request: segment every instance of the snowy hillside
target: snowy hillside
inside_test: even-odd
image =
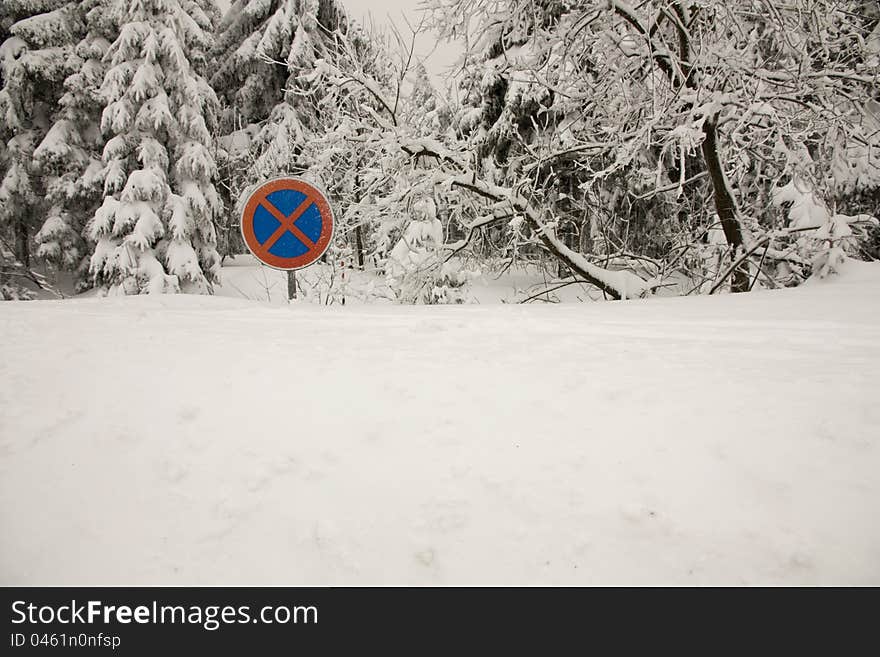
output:
[[[273,305],[220,297],[162,296],[0,304],[0,349],[0,572],[3,584],[880,584],[880,413],[875,376],[880,366],[880,266],[852,262],[844,277],[785,291],[602,304],[444,307]]]

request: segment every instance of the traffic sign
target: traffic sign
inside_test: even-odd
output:
[[[334,221],[332,210],[326,196],[312,184],[301,179],[292,177],[272,179],[262,184],[253,191],[246,201],[241,219],[241,227],[245,243],[256,258],[271,267],[283,270],[294,270],[306,267],[318,260],[328,248],[333,235]]]

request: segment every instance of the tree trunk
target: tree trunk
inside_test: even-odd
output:
[[[297,299],[297,287],[295,274],[295,270],[289,270],[287,273],[287,285],[288,301]]]
[[[363,238],[360,213],[358,213],[358,222],[355,228],[355,246],[357,263],[360,270],[364,270],[364,253]],[[361,165],[360,158],[358,164],[358,172],[355,173],[354,184],[354,201],[359,204],[362,200],[359,170]]]
[[[30,251],[28,230],[27,219],[20,215],[16,220],[15,229],[15,256],[25,268],[30,268]]]
[[[363,270],[364,268],[364,251],[362,229],[362,227],[359,223],[355,228],[355,235],[358,269]]]
[[[731,262],[735,262],[744,247],[742,228],[737,217],[736,202],[728,185],[718,150],[717,137],[717,127],[714,119],[707,119],[703,126],[705,138],[702,144],[702,153],[712,184],[716,209],[728,244],[732,247]],[[749,287],[749,278],[748,263],[746,259],[732,272],[731,292],[747,292]]]

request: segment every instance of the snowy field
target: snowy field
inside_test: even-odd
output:
[[[880,265],[852,263],[843,277],[787,291],[615,303],[409,307],[393,305],[273,305],[234,296],[227,284],[216,297],[171,296],[0,303],[0,528],[0,584],[315,584],[880,584],[880,407],[876,379],[880,366]]]

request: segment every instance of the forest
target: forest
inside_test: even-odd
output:
[[[874,0],[427,0],[396,23],[365,19],[363,0],[0,0],[0,297],[0,495],[0,585],[373,586],[880,586],[880,404],[880,225],[880,5]],[[265,210],[273,239],[310,240],[313,262],[297,270],[273,267],[253,209],[286,176],[322,200]],[[371,598],[389,635],[401,626]],[[315,207],[314,233],[296,225]],[[643,627],[642,618],[614,610],[625,624]],[[441,634],[451,627],[445,612],[434,614]]]
[[[427,0],[419,24],[378,31],[351,18],[342,0],[235,0],[224,13],[214,0],[0,0],[0,294],[4,299],[53,298],[91,290],[98,294],[213,293],[229,260],[247,252],[239,228],[242,198],[260,182],[281,175],[295,175],[319,184],[331,198],[336,217],[335,238],[320,267],[359,269],[381,282],[381,299],[407,304],[468,303],[474,276],[532,266],[542,269],[548,290],[577,284],[593,300],[781,289],[834,274],[846,260],[874,260],[880,251],[880,9],[874,0],[581,0]],[[416,32],[461,44],[461,60],[439,83],[412,50]],[[339,277],[328,276],[316,299],[332,300]]]

